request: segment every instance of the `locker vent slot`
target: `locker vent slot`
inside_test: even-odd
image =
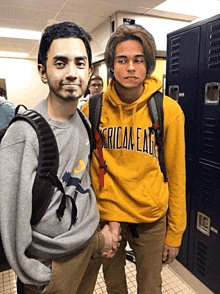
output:
[[[173,74],[177,74],[179,71],[179,52],[180,42],[180,38],[178,37],[179,38],[172,39],[171,42],[171,51],[170,68],[170,73]]]
[[[211,118],[205,118],[204,122],[203,141],[203,152],[206,158],[210,160],[214,158],[216,156],[215,152],[216,148],[214,148],[215,146],[215,137],[216,127],[217,123],[215,119]]]
[[[210,203],[212,199],[211,186],[211,169],[203,165],[202,168],[202,181],[200,190],[201,200]]]
[[[213,25],[210,28],[210,35],[209,54],[208,65],[208,69],[213,69],[220,68],[220,23]]]
[[[203,276],[205,276],[206,272],[206,268],[207,250],[207,246],[202,243],[203,242],[198,241],[196,253],[196,268],[197,272],[201,274]]]

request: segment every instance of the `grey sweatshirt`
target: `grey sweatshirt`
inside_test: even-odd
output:
[[[86,246],[91,239],[97,227],[99,220],[99,216],[94,193],[90,186],[89,165],[89,155],[90,145],[87,132],[82,121],[77,111],[68,122],[53,121],[49,119],[47,111],[47,100],[43,100],[34,108],[47,119],[53,130],[57,141],[59,152],[59,160],[58,177],[62,183],[67,194],[74,198],[78,210],[76,223],[70,229],[72,208],[70,199],[67,202],[67,207],[61,222],[56,215],[56,211],[60,203],[62,194],[58,189],[55,189],[51,202],[45,214],[40,222],[35,226],[30,226],[30,220],[32,212],[32,189],[38,163],[38,155],[39,151],[37,135],[33,128],[27,122],[21,121],[17,121],[11,125],[3,139],[0,148],[0,229],[5,250],[6,255],[11,265],[23,283],[41,286],[49,282],[51,273],[50,269],[37,260],[32,258],[28,258],[29,253],[37,257],[47,258],[51,259],[77,252],[80,249]]]

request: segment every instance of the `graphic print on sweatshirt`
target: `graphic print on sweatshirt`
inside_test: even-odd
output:
[[[123,149],[127,150],[140,152],[149,154],[156,158],[157,158],[157,152],[156,148],[154,131],[151,127],[142,129],[144,128],[137,127],[135,128],[131,126],[130,127],[124,126],[126,127],[117,126],[119,127],[112,127],[104,128],[100,131],[104,140],[103,144],[103,148],[120,150]]]
[[[66,187],[70,186],[74,186],[76,188],[73,197],[70,197],[72,203],[77,201],[76,200],[78,195],[78,193],[83,194],[88,194],[89,192],[89,188],[84,189],[81,184],[81,178],[76,177],[77,174],[83,175],[82,174],[81,172],[84,172],[86,168],[86,166],[85,162],[81,159],[80,159],[75,167],[73,168],[72,173],[66,171],[62,178],[62,180],[65,184],[66,182]],[[73,208],[72,213],[72,218],[69,229],[70,231],[72,224],[73,226],[75,222],[74,219],[74,214],[75,212]],[[74,205],[71,206],[74,207]],[[72,176],[73,175],[75,176]]]
[[[66,171],[62,178],[62,180],[65,184],[66,182],[66,187],[70,186],[74,186],[76,188],[74,196],[74,200],[76,200],[76,198],[79,191],[81,194],[85,194],[89,192],[89,189],[84,189],[81,185],[81,178],[76,177],[77,174],[80,174],[85,171],[86,167],[86,164],[81,158],[76,165],[74,167],[72,171],[72,173]],[[75,176],[72,176],[73,175]]]

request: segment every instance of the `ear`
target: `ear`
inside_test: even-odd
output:
[[[40,75],[42,81],[45,85],[47,82],[47,77],[45,68],[42,64],[38,64],[38,71]]]
[[[92,65],[91,68],[89,70],[89,77],[90,79],[93,73],[93,71],[94,69]]]

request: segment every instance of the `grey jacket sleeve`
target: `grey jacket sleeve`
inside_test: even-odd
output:
[[[35,131],[26,123],[17,122],[10,127],[2,141],[0,151],[0,205],[1,209],[0,214],[0,227],[2,239],[8,261],[24,283],[42,286],[49,282],[50,278],[50,269],[35,259],[27,258],[25,252],[31,243],[32,239],[32,229],[30,223],[32,208],[32,189],[37,163],[37,153],[30,140],[27,140],[27,134],[33,134],[30,137],[36,136]],[[34,141],[37,142],[37,136]]]

